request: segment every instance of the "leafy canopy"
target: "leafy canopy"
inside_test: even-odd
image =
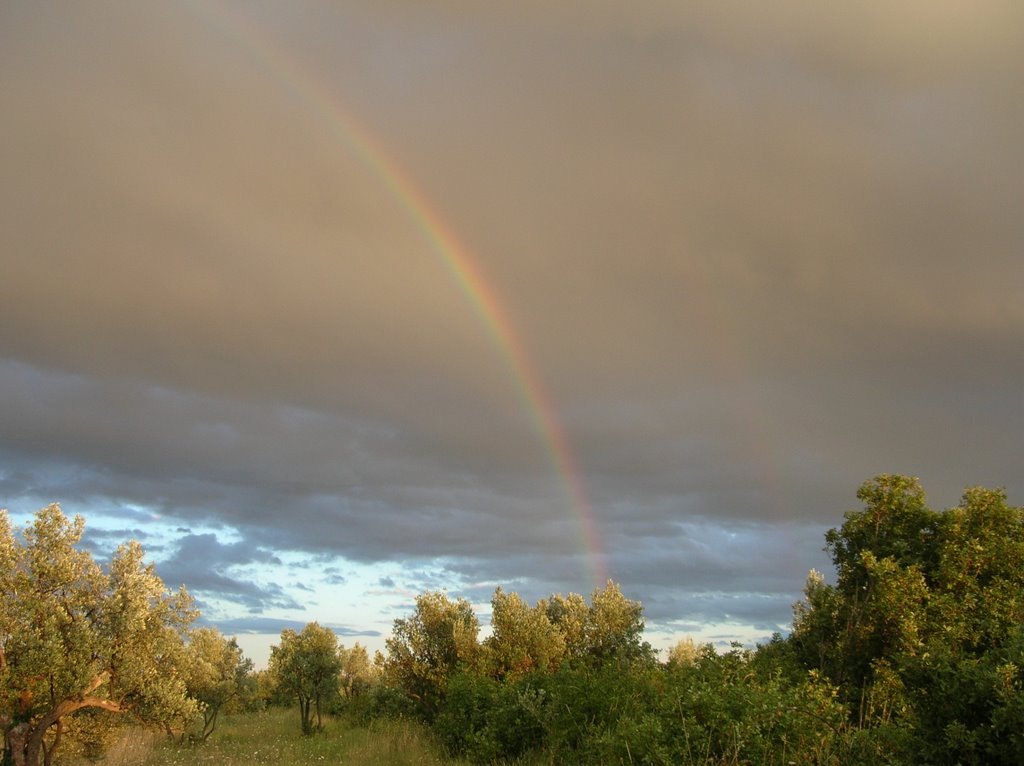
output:
[[[55,503],[39,511],[32,522],[16,535],[5,512],[0,512],[0,720],[12,763],[34,766],[42,755],[49,762],[60,741],[66,718],[84,711],[101,710],[168,725],[188,719],[197,712],[195,702],[187,696],[184,673],[184,633],[196,614],[186,591],[169,592],[151,565],[144,562],[142,547],[135,541],[119,546],[106,572],[86,552],[77,548],[85,526],[81,516],[69,520]]]

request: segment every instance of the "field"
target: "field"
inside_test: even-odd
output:
[[[365,727],[354,727],[339,720],[328,721],[323,732],[312,736],[303,736],[299,730],[298,712],[294,710],[273,709],[262,713],[240,714],[226,717],[205,744],[193,746],[171,743],[158,733],[143,729],[127,730],[100,762],[100,766],[190,766],[194,764],[216,764],[220,766],[248,766],[258,764],[292,766],[321,763],[372,766],[434,765],[459,766],[466,762],[447,758],[423,727],[408,721],[376,721]],[[85,766],[93,762],[73,761],[69,766]]]

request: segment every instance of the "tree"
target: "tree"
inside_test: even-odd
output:
[[[371,659],[365,647],[356,642],[352,648],[348,649],[343,646],[339,647],[339,657],[341,665],[340,680],[342,692],[346,698],[353,698],[361,695],[373,684],[377,676],[377,667]]]
[[[196,615],[185,589],[170,594],[151,565],[144,564],[142,547],[134,541],[119,547],[105,573],[89,554],[76,548],[85,526],[79,515],[70,521],[56,504],[38,511],[33,522],[16,535],[5,512],[0,513],[0,723],[4,729],[6,757],[17,766],[36,766],[41,758],[49,765],[60,743],[66,718],[82,711],[97,710],[133,715],[142,721],[165,722],[192,717],[196,703],[187,696],[182,669],[184,632]]]
[[[644,627],[642,603],[625,598],[617,584],[609,580],[603,588],[594,590],[589,607],[581,595],[572,594],[564,598],[560,593],[541,603],[548,618],[561,634],[565,644],[567,657],[571,662],[595,666],[613,660],[628,661],[653,660],[654,653],[650,645],[641,640]]]
[[[869,550],[878,560],[890,558],[901,567],[915,567],[930,577],[936,569],[940,531],[944,515],[928,508],[925,503],[925,494],[917,478],[883,474],[861,485],[856,496],[865,504],[863,510],[845,513],[843,527],[826,532],[826,545],[837,571],[839,590],[848,596],[863,587],[868,578],[861,555]]]
[[[255,682],[250,682],[253,666],[252,661],[246,658],[234,638],[227,639],[217,630],[210,628],[199,628],[189,633],[186,657],[186,685],[189,695],[197,701],[202,715],[203,725],[198,738],[204,743],[215,729],[219,714],[229,703],[240,698]]]
[[[838,687],[851,712],[862,724],[877,725],[894,721],[912,735],[914,757],[929,763],[1020,763],[1024,757],[1024,738],[1019,733],[1024,720],[1024,586],[1024,509],[1008,506],[1004,490],[968,489],[957,507],[941,513],[927,508],[917,479],[884,474],[862,485],[857,496],[866,503],[863,510],[846,514],[844,525],[825,534],[837,571],[836,585],[829,585],[815,572],[808,579],[803,602],[795,606],[791,643],[805,666],[822,672]]]
[[[410,617],[395,620],[391,637],[386,640],[388,654],[383,667],[386,678],[399,686],[414,700],[427,718],[433,718],[445,694],[449,677],[460,667],[474,667],[479,649],[477,639],[479,624],[469,602],[462,598],[453,602],[443,593],[435,592],[418,595],[414,613]]]
[[[270,667],[282,689],[296,697],[299,703],[301,729],[304,735],[323,729],[322,716],[323,706],[337,696],[342,665],[338,650],[337,635],[332,631],[313,622],[306,625],[300,634],[288,629],[282,631],[280,644],[271,648]],[[316,720],[315,727],[313,721],[314,713]]]
[[[837,569],[837,585],[827,585],[821,575],[812,571],[805,588],[805,601],[795,607],[792,639],[806,665],[824,672],[834,684],[846,690],[851,707],[858,711],[877,662],[899,652],[914,652],[921,641],[920,629],[928,596],[928,583],[934,580],[942,517],[926,507],[924,493],[917,479],[900,476],[882,475],[861,485],[856,496],[866,504],[863,510],[846,512],[843,527],[826,532],[826,546]]]
[[[571,593],[565,597],[560,594],[554,595],[549,599],[541,602],[550,621],[562,635],[567,659],[572,662],[581,662],[590,652],[589,627],[591,620],[590,608],[581,594]]]
[[[1006,491],[975,487],[966,490],[958,506],[945,512],[937,546],[938,565],[931,577],[933,584],[932,608],[934,621],[942,627],[943,641],[967,654],[977,655],[1004,641],[1024,622],[1024,509],[1007,505]]]
[[[696,664],[703,650],[703,646],[695,643],[692,637],[687,636],[678,640],[668,651],[667,665],[678,667],[690,667]]]
[[[544,672],[556,670],[565,655],[565,640],[557,628],[551,623],[543,603],[531,608],[515,593],[506,593],[499,587],[492,598],[491,635],[484,642],[484,661],[488,674],[500,679],[535,670]]]
[[[976,764],[1024,764],[1024,623],[1024,508],[1008,506],[1005,490],[973,488],[966,490],[958,506],[944,513],[937,548],[937,563],[922,628],[921,650],[899,658],[896,665],[913,704],[924,757],[933,762]]]
[[[645,625],[643,618],[643,605],[624,596],[617,584],[609,580],[603,589],[595,590],[591,599],[590,622],[588,633],[589,653],[598,663],[612,658],[633,661],[653,658],[653,652],[650,646],[641,639]]]

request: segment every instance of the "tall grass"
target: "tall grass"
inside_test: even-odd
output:
[[[194,764],[216,764],[220,766],[247,766],[263,764],[278,766],[343,763],[347,766],[462,766],[465,762],[448,759],[426,729],[413,721],[376,720],[366,727],[355,727],[341,720],[329,720],[323,732],[308,737],[300,734],[298,714],[293,710],[272,709],[266,712],[226,716],[206,744],[194,745],[171,743],[156,733],[141,729],[128,729],[98,764],[102,766],[190,766]],[[66,766],[86,766],[87,760],[68,761]]]

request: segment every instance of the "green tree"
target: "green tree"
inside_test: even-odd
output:
[[[555,671],[565,655],[565,640],[561,633],[550,621],[544,603],[531,608],[515,593],[506,593],[499,587],[492,598],[491,635],[484,641],[482,662],[488,674],[500,679],[536,670],[542,672]]]
[[[561,634],[565,645],[565,653],[570,662],[595,666],[613,660],[632,662],[640,660],[653,661],[654,651],[642,638],[644,627],[642,603],[625,598],[617,584],[609,580],[603,588],[594,589],[589,607],[581,595],[571,593],[565,598],[560,593],[541,603],[549,619]]]
[[[976,655],[1006,640],[1024,621],[1024,510],[1008,505],[1005,491],[974,487],[966,490],[958,506],[945,513],[938,546],[938,566],[933,576],[932,617],[936,628],[941,630],[943,642],[967,654]]]
[[[590,652],[590,635],[591,611],[583,596],[575,593],[571,593],[567,596],[558,593],[542,603],[550,622],[557,628],[563,639],[566,658],[572,663],[581,662]]]
[[[432,719],[445,695],[449,677],[458,669],[475,667],[479,648],[478,640],[479,624],[470,604],[465,598],[452,602],[444,593],[434,592],[418,595],[414,612],[410,617],[395,620],[391,637],[386,640],[388,654],[383,665],[385,678],[403,689],[417,704],[422,714]]]
[[[862,511],[847,512],[843,526],[826,532],[826,543],[837,571],[836,586],[827,585],[819,574],[812,571],[805,588],[805,600],[795,607],[792,639],[806,665],[824,672],[833,683],[846,690],[853,709],[859,710],[862,697],[873,676],[874,663],[897,654],[916,651],[922,640],[921,629],[929,593],[928,583],[935,581],[942,516],[926,507],[924,493],[917,479],[883,474],[862,485],[856,495],[866,504]]]
[[[197,701],[201,712],[203,725],[197,739],[205,742],[215,729],[219,714],[232,702],[240,699],[254,687],[255,682],[252,678],[253,662],[246,658],[234,638],[228,639],[215,629],[201,628],[189,632],[186,656],[186,684],[189,695]]]
[[[848,595],[862,587],[868,577],[860,555],[868,550],[878,559],[892,558],[901,568],[915,566],[924,573],[931,574],[936,566],[939,533],[943,515],[927,507],[924,491],[917,478],[885,474],[861,484],[856,497],[864,503],[864,509],[845,513],[843,526],[825,533],[826,545],[837,571],[839,590]]]
[[[70,521],[55,504],[38,511],[33,522],[16,535],[4,511],[0,513],[0,723],[4,728],[5,757],[18,766],[52,763],[69,715],[94,710],[133,715],[143,721],[165,723],[189,719],[195,712],[195,702],[187,696],[183,674],[184,632],[196,615],[187,592],[169,593],[151,565],[146,565],[137,541],[119,547],[105,573],[86,551],[77,549],[85,524],[79,516]]]
[[[1005,490],[972,488],[965,492],[958,506],[944,513],[938,548],[938,563],[934,574],[920,651],[900,658],[896,667],[911,699],[920,737],[920,752],[932,762],[972,764],[1024,764],[1024,652],[1024,508],[1008,506]]]
[[[825,537],[837,571],[836,585],[829,585],[815,572],[808,578],[804,601],[796,605],[791,643],[804,665],[822,672],[837,686],[855,718],[865,726],[900,726],[904,740],[909,735],[908,757],[931,763],[1024,763],[1024,741],[1019,724],[1024,723],[1024,687],[1019,670],[1024,663],[1024,509],[1008,505],[1004,490],[968,489],[957,507],[941,513],[928,508],[916,478],[882,475],[864,484],[857,495],[866,503],[863,511],[847,513],[842,528],[830,530]]]
[[[653,659],[653,650],[642,638],[644,627],[642,603],[625,598],[617,584],[609,580],[603,589],[594,590],[591,602],[590,624],[588,633],[589,653],[599,662],[614,658],[629,661]]]
[[[300,634],[288,629],[282,631],[280,644],[271,648],[270,667],[282,689],[297,698],[299,705],[301,728],[303,734],[310,734],[323,729],[322,716],[323,707],[335,698],[339,691],[339,679],[342,666],[336,633],[313,622],[306,625]]]
[[[341,690],[344,696],[349,699],[362,695],[377,680],[377,667],[371,659],[366,648],[357,642],[351,648],[339,647],[339,657],[341,665],[340,678]]]

